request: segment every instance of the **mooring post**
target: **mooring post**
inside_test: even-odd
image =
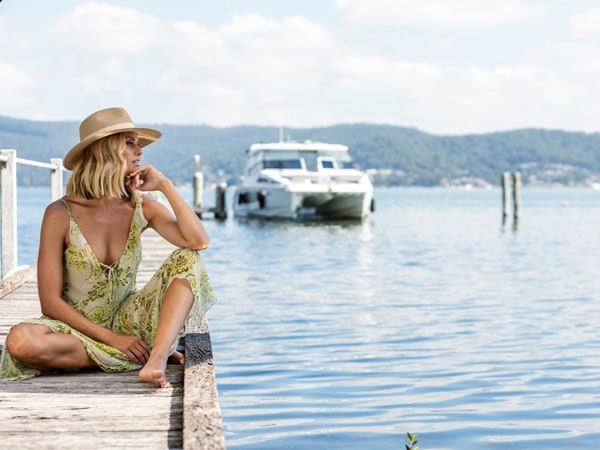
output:
[[[518,224],[520,215],[521,199],[521,185],[522,187],[521,174],[518,172],[514,172],[512,177],[513,187],[513,227],[516,231]]]
[[[223,220],[227,218],[226,204],[225,201],[226,190],[227,186],[225,182],[222,182],[216,185],[215,192],[215,208],[214,212],[215,218]]]
[[[193,204],[194,210],[198,213],[200,213],[203,205],[203,175],[200,169],[200,155],[196,154],[194,157],[195,163],[195,170],[193,180]]]
[[[506,224],[507,217],[508,217],[509,206],[510,172],[504,172],[501,176],[500,182],[502,189],[502,227]]]

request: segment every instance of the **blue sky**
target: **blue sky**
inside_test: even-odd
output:
[[[124,106],[138,123],[204,124],[222,126],[245,124],[298,127],[360,122],[409,126],[437,134],[482,133],[530,127],[600,132],[600,3],[590,0],[307,0],[206,1],[202,0],[144,1],[0,0],[0,115],[30,119],[79,121],[89,113],[106,106]]]

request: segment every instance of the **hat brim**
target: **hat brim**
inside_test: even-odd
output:
[[[63,160],[63,165],[67,170],[72,170],[76,161],[80,158],[83,151],[94,142],[108,136],[119,133],[132,131],[137,133],[138,137],[138,146],[143,147],[159,139],[163,135],[160,131],[150,128],[130,127],[126,127],[121,129],[112,129],[108,131],[101,131],[86,137],[68,151]]]

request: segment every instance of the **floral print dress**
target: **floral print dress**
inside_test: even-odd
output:
[[[187,331],[198,329],[206,312],[216,302],[203,261],[197,251],[179,248],[174,251],[163,263],[158,270],[142,289],[136,290],[136,275],[141,259],[141,234],[147,223],[143,213],[141,195],[136,194],[136,206],[124,251],[119,260],[109,266],[99,261],[73,217],[68,202],[63,199],[70,216],[70,244],[64,253],[62,298],[71,306],[90,320],[116,333],[137,336],[151,345],[156,333],[160,309],[165,292],[173,280],[184,278],[190,283],[195,301],[186,322],[179,332],[179,338]],[[43,316],[39,318],[24,321],[24,323],[45,325],[55,332],[70,333],[81,341],[90,358],[94,360],[103,371],[118,372],[136,370],[142,367],[133,362],[120,350],[90,338],[60,321]],[[15,358],[4,348],[0,362],[0,379],[22,380],[40,375],[40,371],[29,368]],[[177,339],[173,344],[172,351],[176,345]]]

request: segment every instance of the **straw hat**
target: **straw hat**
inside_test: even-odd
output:
[[[136,127],[125,109],[117,107],[100,110],[90,115],[82,121],[79,130],[80,138],[80,142],[68,151],[63,160],[63,164],[66,169],[71,171],[77,159],[81,157],[82,152],[91,144],[100,139],[110,135],[122,132],[133,131],[137,133],[139,146],[143,147],[155,141],[161,137],[161,132],[153,129]]]

